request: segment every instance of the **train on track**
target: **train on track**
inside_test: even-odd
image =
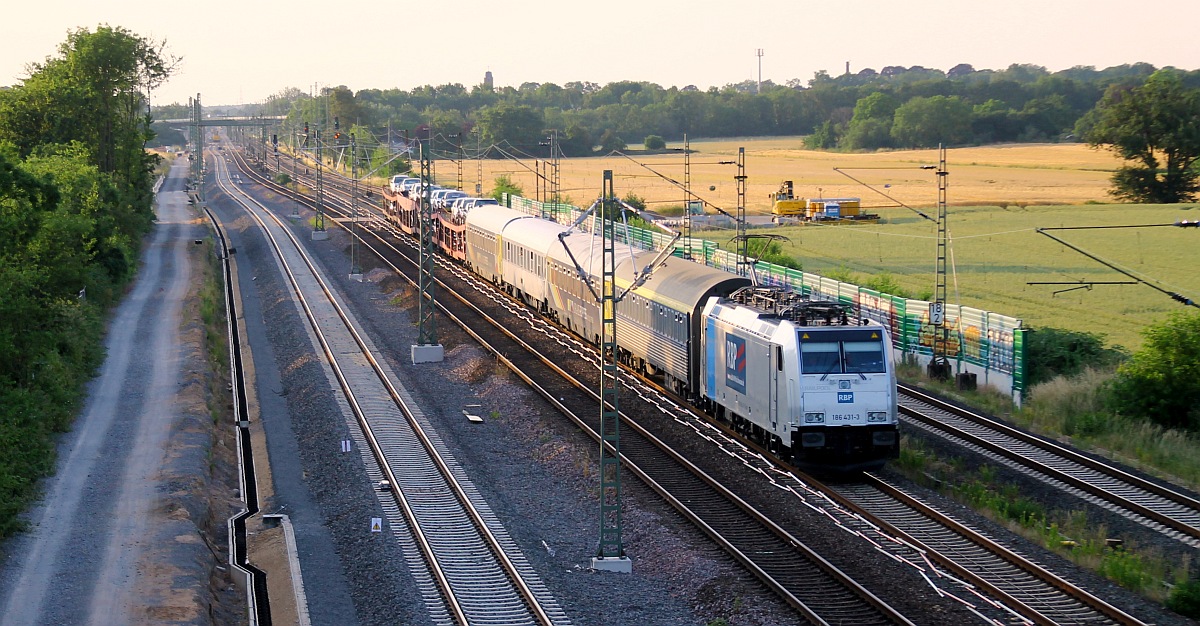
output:
[[[896,378],[888,329],[875,322],[852,319],[847,306],[832,302],[816,301],[776,288],[755,286],[748,278],[679,258],[642,250],[628,250],[618,256],[615,271],[618,292],[628,291],[615,310],[620,361],[790,462],[807,469],[847,472],[877,469],[899,454]],[[499,205],[478,206],[464,215],[437,210],[433,222],[435,238],[442,251],[531,308],[593,344],[600,342],[602,318],[598,298],[603,248],[592,234]],[[419,234],[420,200],[384,190],[386,219],[408,234]]]

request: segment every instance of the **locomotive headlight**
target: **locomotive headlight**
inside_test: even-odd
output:
[[[867,413],[869,423],[882,423],[887,422],[888,418],[888,413],[885,411],[871,411]]]
[[[825,419],[825,414],[822,412],[806,412],[804,415],[804,420],[806,424],[824,423]]]

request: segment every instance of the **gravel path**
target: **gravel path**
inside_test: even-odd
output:
[[[115,312],[106,341],[108,355],[100,375],[90,383],[85,409],[59,444],[56,474],[44,484],[45,499],[28,514],[31,529],[5,546],[8,556],[0,570],[0,625],[61,624],[211,623],[209,579],[215,560],[205,539],[211,513],[207,506],[208,457],[212,443],[204,397],[202,331],[182,314],[190,283],[192,240],[207,236],[207,229],[188,208],[181,184],[187,169],[176,166],[160,191],[157,226],[143,253],[143,265],[132,291]]]

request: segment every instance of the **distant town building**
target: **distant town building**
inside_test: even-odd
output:
[[[493,89],[493,76],[491,70],[485,72],[484,83],[484,87],[488,89]]]

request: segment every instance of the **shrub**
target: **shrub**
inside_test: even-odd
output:
[[[640,211],[644,211],[646,208],[646,204],[645,199],[637,195],[631,191],[627,193],[623,199],[623,202],[631,206]]]
[[[655,135],[647,135],[644,140],[644,145],[647,150],[663,150],[666,146],[665,140],[661,136]]]
[[[491,197],[501,202],[503,194],[507,193],[513,195],[519,196],[523,194],[523,189],[507,176],[502,174],[494,180],[494,185]]]
[[[1143,333],[1145,340],[1143,347],[1119,367],[1111,388],[1111,407],[1117,412],[1126,416],[1148,419],[1164,427],[1200,430],[1200,314],[1187,312],[1175,312],[1164,322],[1147,327]]]
[[[1125,358],[1124,352],[1104,347],[1103,336],[1095,333],[1063,330],[1055,328],[1042,328],[1026,334],[1026,373],[1028,384],[1035,385],[1048,381],[1058,376],[1073,376],[1082,372],[1086,367],[1105,368],[1112,367]]]
[[[911,297],[908,291],[895,282],[895,278],[889,273],[884,272],[872,276],[860,286],[883,293],[904,298]]]
[[[1167,608],[1181,615],[1192,618],[1200,618],[1200,580],[1189,580],[1175,586],[1166,602]]]

